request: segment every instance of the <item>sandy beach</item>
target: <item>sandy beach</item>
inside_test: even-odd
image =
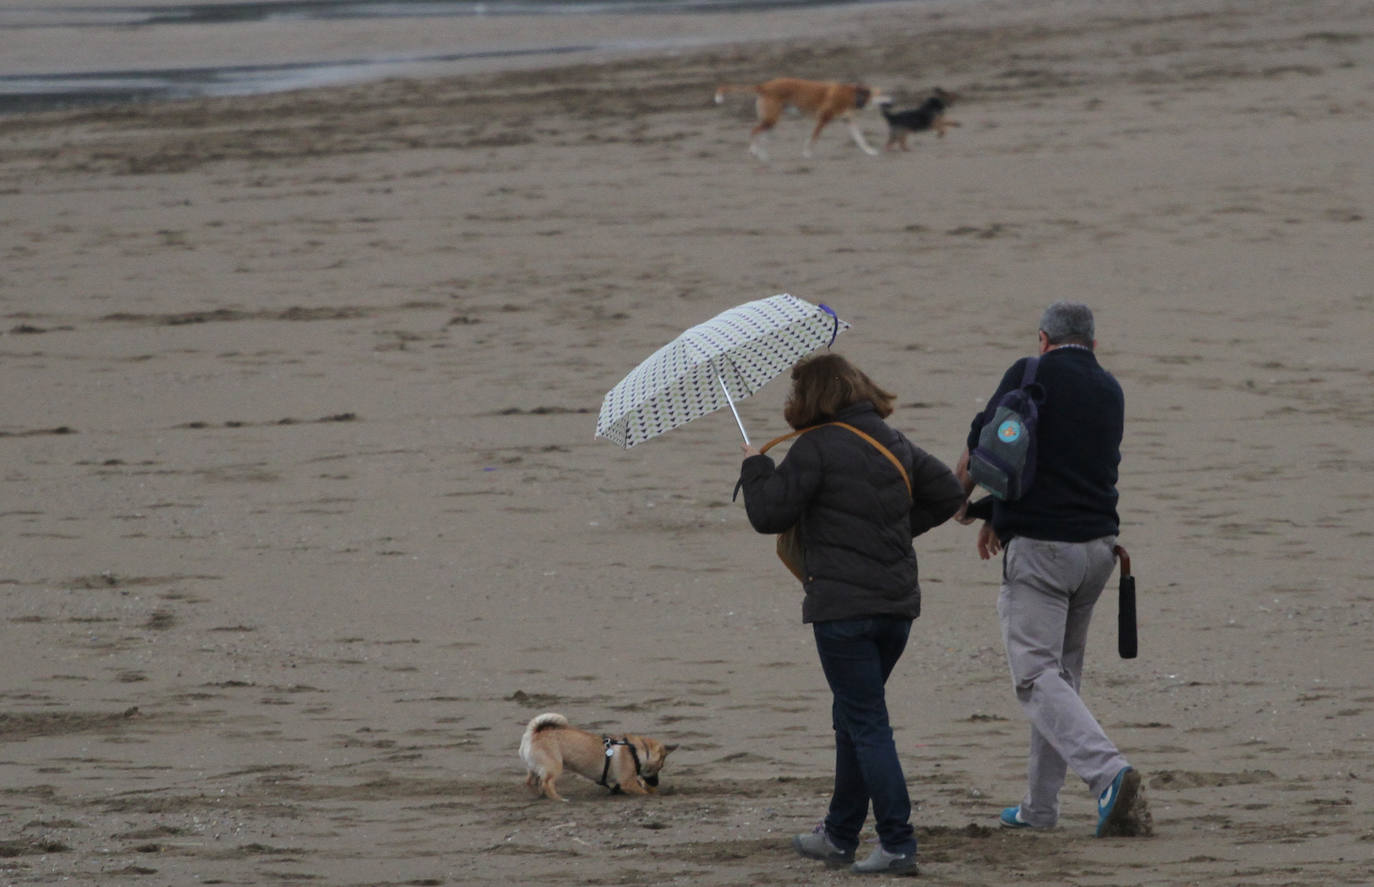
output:
[[[888,696],[915,809],[922,880],[957,885],[1362,885],[1374,882],[1374,459],[1374,252],[1371,247],[1374,2],[1193,0],[1013,3],[999,0],[779,12],[734,34],[725,20],[703,45],[285,93],[0,117],[1,592],[6,610],[0,691],[0,884],[642,885],[837,885],[853,878],[794,856],[787,839],[822,818],[831,768],[828,696],[795,584],[731,497],[740,457],[730,414],[714,414],[628,451],[592,437],[601,396],[641,360],[682,330],[736,304],[782,292],[831,305],[853,326],[835,346],[900,395],[895,425],[952,464],[970,419],[1013,359],[1031,350],[1040,309],[1058,297],[1096,308],[1099,356],[1127,392],[1120,514],[1140,593],[1141,657],[1116,656],[1114,599],[1099,607],[1083,695],[1144,778],[1157,832],[1151,839],[1093,839],[1094,802],[1071,777],[1060,829],[1040,834],[998,831],[996,814],[1021,794],[1027,729],[1010,690],[994,609],[999,566],[976,559],[973,529],[947,524],[917,541],[925,606]],[[804,160],[805,120],[784,118],[765,166],[746,154],[750,101],[712,102],[715,85],[783,75],[866,80],[913,105],[937,84],[960,95],[948,136],[915,135],[909,152],[864,156],[837,125]],[[526,721],[549,710],[593,731],[633,731],[676,743],[657,798],[633,800],[567,775],[564,804],[529,798],[516,748]],[[783,432],[779,380],[739,406],[756,439]],[[574,43],[604,20],[523,22]],[[881,118],[859,117],[871,143],[886,140]]]

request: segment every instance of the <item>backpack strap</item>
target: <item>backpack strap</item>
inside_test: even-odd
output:
[[[1047,396],[1044,387],[1035,381],[1039,363],[1041,359],[1039,356],[1033,356],[1028,359],[1024,368],[1020,389],[1038,406],[1044,404]]]

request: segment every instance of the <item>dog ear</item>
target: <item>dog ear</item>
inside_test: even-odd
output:
[[[664,745],[664,754],[665,756],[680,747],[676,744]]]

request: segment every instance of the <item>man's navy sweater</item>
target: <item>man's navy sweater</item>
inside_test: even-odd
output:
[[[1124,393],[1115,378],[1099,365],[1092,350],[1071,346],[1052,349],[1041,357],[1035,381],[1045,390],[1045,401],[1039,406],[1036,473],[1031,488],[1015,502],[993,500],[991,519],[995,533],[1004,544],[1015,536],[1076,543],[1119,533],[1116,486],[1124,421]],[[1020,385],[1026,357],[1009,367],[986,409],[973,420],[967,443],[970,451],[977,446],[980,431],[986,419],[992,416],[1002,395]]]

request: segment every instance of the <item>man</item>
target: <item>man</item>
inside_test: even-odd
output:
[[[998,611],[1015,692],[1031,724],[1027,790],[1020,804],[1002,810],[1000,823],[1007,828],[1049,828],[1056,825],[1060,813],[1059,794],[1071,767],[1098,798],[1097,836],[1142,834],[1150,828],[1139,774],[1112,743],[1079,695],[1088,625],[1095,604],[1113,572],[1118,525],[1116,484],[1123,430],[1124,400],[1119,383],[1096,362],[1093,314],[1086,305],[1058,301],[1046,308],[1037,331],[1040,357],[1035,380],[1045,395],[1038,409],[1036,474],[1030,488],[1015,502],[989,498],[966,506],[957,517],[964,524],[984,516],[976,545],[983,560],[1004,551]],[[969,454],[1003,394],[1021,385],[1026,357],[1008,369],[986,409],[974,421],[956,472],[968,495],[975,485],[968,472]]]

